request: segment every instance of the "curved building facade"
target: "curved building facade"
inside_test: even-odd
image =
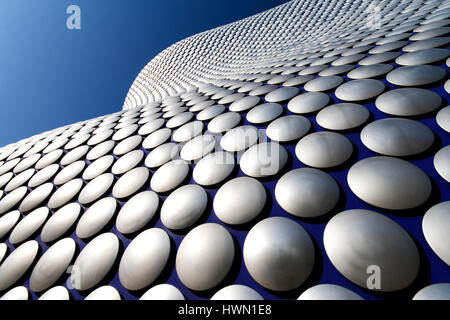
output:
[[[0,149],[0,296],[5,299],[402,299],[450,299],[450,152],[449,61],[450,1],[378,1],[310,0],[289,2],[263,13],[189,37],[167,48],[146,65],[131,86],[121,111],[56,129],[11,144]]]

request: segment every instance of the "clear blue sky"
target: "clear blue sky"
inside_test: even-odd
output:
[[[40,0],[0,0],[0,147],[38,133],[64,125],[120,110],[129,87],[141,69],[158,53],[175,42],[193,34],[249,16],[286,2],[286,0],[137,0]],[[66,25],[66,7],[76,3],[81,9],[81,30],[67,30]]]

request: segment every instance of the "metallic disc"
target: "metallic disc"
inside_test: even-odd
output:
[[[292,112],[297,114],[301,114],[310,113],[317,111],[325,107],[329,103],[330,99],[328,95],[324,93],[320,92],[309,92],[301,94],[289,101],[287,105],[288,109]]]
[[[56,150],[62,147],[67,143],[68,139],[69,138],[63,138],[56,140],[56,139],[49,145],[43,150],[43,153],[46,154]]]
[[[300,91],[299,89],[295,87],[282,87],[272,91],[265,96],[265,100],[268,102],[272,102],[273,103],[285,101],[290,99],[294,97],[301,92]]]
[[[192,185],[186,185],[179,188],[172,192],[165,200],[161,208],[161,221],[168,229],[176,230],[188,228],[198,220],[205,210],[208,202],[208,198],[204,189],[200,186],[190,184]]]
[[[112,191],[113,196],[117,198],[124,198],[128,197],[132,195],[142,188],[147,181],[150,175],[150,173],[148,169],[144,167],[139,167],[133,169],[122,176],[115,184]]]
[[[367,79],[377,77],[384,75],[389,72],[393,69],[393,66],[389,64],[373,64],[371,65],[365,66],[361,66],[353,70],[348,73],[348,78],[356,80],[363,79]]]
[[[439,126],[443,129],[448,132],[450,132],[450,106],[446,106],[448,107],[445,107],[438,112],[436,116],[436,121]]]
[[[27,182],[34,174],[35,170],[31,168],[24,171],[18,174],[12,179],[9,182],[4,188],[4,191],[9,192],[21,186]]]
[[[408,41],[393,41],[395,42],[390,42],[382,45],[376,46],[369,51],[370,54],[376,54],[391,51],[399,49],[408,44]]]
[[[322,127],[329,130],[347,130],[355,128],[360,126],[367,121],[370,115],[368,109],[359,104],[349,103],[341,103],[328,106],[323,109],[317,114],[316,119],[317,123]]]
[[[128,234],[133,233],[143,228],[153,217],[158,209],[159,199],[156,193],[152,191],[144,191],[134,196],[125,203],[120,210],[116,220],[116,227],[119,232],[123,234]]]
[[[184,285],[192,290],[202,291],[214,288],[223,280],[230,270],[234,259],[235,249],[233,239],[227,229],[218,224],[212,223],[207,223],[199,226],[190,231],[184,238],[179,246],[176,258],[176,269],[178,277]]]
[[[436,170],[442,178],[446,180],[448,182],[450,182],[450,146],[446,146],[437,152],[434,158],[433,163]]]
[[[264,85],[259,87],[249,92],[249,95],[252,96],[260,96],[271,92],[278,88],[277,87],[276,85]]]
[[[409,286],[415,279],[418,273],[420,265],[419,253],[413,240],[403,228],[391,219],[372,211],[355,209],[342,212],[336,215],[327,223],[324,233],[323,239],[326,252],[331,261],[338,271],[348,279],[360,286],[372,290],[387,292],[400,290]],[[379,272],[379,283],[372,283],[370,276],[375,272]]]
[[[255,124],[261,124],[269,122],[275,119],[282,114],[284,109],[280,104],[276,103],[265,103],[251,109],[247,114],[246,118],[248,122]]]
[[[251,288],[247,286],[236,284],[234,284],[221,289],[212,296],[210,300],[264,300],[262,296],[258,292]]]
[[[397,64],[406,66],[413,65],[417,65],[430,64],[438,62],[446,59],[450,54],[449,50],[443,49],[433,48],[425,49],[412,52],[406,53],[398,57],[395,61]]]
[[[193,117],[193,113],[191,112],[185,112],[178,114],[167,121],[166,126],[166,127],[171,129],[179,127],[184,124],[191,120]]]
[[[0,299],[1,300],[11,300],[15,301],[24,300],[28,300],[29,296],[28,290],[26,287],[22,286],[18,286],[10,290],[3,295]]]
[[[156,119],[152,121],[145,124],[139,129],[138,134],[142,136],[148,135],[159,129],[165,124],[165,120],[163,119]]]
[[[187,99],[189,100],[191,100],[186,103],[187,106],[192,106],[196,104],[204,101],[208,99],[208,97],[206,96],[197,96],[191,99]]]
[[[179,128],[173,133],[172,140],[176,142],[186,142],[199,135],[203,132],[204,124],[200,121],[194,121],[185,124]]]
[[[279,75],[272,78],[267,81],[267,84],[276,84],[274,85],[280,84],[284,82],[293,77],[293,75]]]
[[[78,178],[70,181],[66,183],[59,188],[53,193],[48,202],[48,208],[53,209],[58,208],[66,204],[74,198],[79,192],[83,186],[83,180]]]
[[[431,90],[416,88],[403,88],[401,89],[397,89],[385,92],[376,99],[375,104],[378,109],[383,112],[391,115],[400,116],[413,116],[425,114],[433,111],[441,105],[442,100],[440,96]]]
[[[36,264],[31,274],[29,285],[31,290],[35,292],[40,292],[46,290],[58,280],[66,271],[74,255],[76,247],[75,241],[71,238],[66,238],[57,242],[47,249]]]
[[[318,73],[324,70],[329,66],[325,65],[314,65],[306,68],[299,72],[299,74],[300,76],[313,75]]]
[[[40,238],[44,242],[51,242],[56,240],[67,232],[73,225],[78,218],[81,210],[81,206],[77,203],[74,202],[66,205],[54,213],[48,220],[42,229]]]
[[[246,175],[259,178],[271,176],[276,174],[286,165],[288,158],[288,154],[285,148],[279,144],[274,142],[264,142],[251,147],[246,151],[245,151],[240,160],[240,168]]]
[[[34,154],[24,159],[14,167],[13,171],[14,173],[18,173],[23,172],[23,171],[28,169],[32,166],[40,159],[41,155],[42,154],[36,153],[38,154]]]
[[[108,139],[113,135],[114,131],[111,129],[106,129],[103,131],[99,132],[95,134],[87,141],[87,145],[92,146],[96,145]]]
[[[208,131],[209,131],[216,134],[221,133],[233,128],[239,124],[241,120],[241,116],[238,113],[234,112],[226,112],[211,120],[208,125]]]
[[[319,72],[319,74],[318,75],[323,77],[328,76],[333,76],[343,74],[348,72],[353,69],[354,69],[354,66],[352,65],[342,65],[338,66],[333,66],[323,70],[324,71]]]
[[[69,160],[67,160],[70,164],[70,160],[72,157],[76,157],[75,158],[84,152],[88,152],[85,150],[89,147],[85,145],[83,146],[81,145],[85,143],[90,139],[91,135],[89,134],[82,134],[82,135],[75,137],[75,136],[63,147],[67,150],[75,150],[74,153],[69,152],[67,155],[69,155],[67,159]]]
[[[85,300],[92,300],[96,301],[101,300],[110,300],[114,301],[121,300],[121,297],[118,291],[114,287],[107,285],[106,286],[102,286],[98,288],[93,291],[87,296],[86,296]]]
[[[164,230],[157,228],[153,228],[140,233],[127,247],[121,259],[119,267],[119,278],[122,285],[129,290],[139,290],[144,288],[153,283],[163,270],[169,258],[171,244],[168,235]]]
[[[288,87],[294,87],[299,86],[309,81],[315,77],[311,75],[305,75],[303,76],[298,76],[290,79],[283,83],[283,86]]]
[[[420,41],[414,42],[411,43],[403,47],[402,50],[406,52],[412,52],[420,50],[432,48],[439,47],[447,45],[450,41],[449,37],[435,37],[437,38],[432,38]]]
[[[445,26],[449,24],[449,19],[445,19],[439,14],[438,15],[437,17],[435,16],[429,19],[427,19],[423,22],[421,23],[422,25],[418,27],[413,30],[415,32],[422,32],[426,31],[440,27]],[[445,10],[443,12],[445,15]],[[439,12],[439,13],[443,13],[441,12],[443,11]]]
[[[366,147],[373,151],[383,155],[394,156],[409,156],[418,154],[423,152],[430,148],[434,141],[434,134],[426,125],[414,120],[399,118],[387,118],[375,121],[365,126],[361,132],[361,140]]]
[[[379,156],[363,159],[351,167],[348,173],[347,180],[349,187],[356,196],[362,200],[372,205],[382,208],[394,210],[404,210],[417,207],[426,201],[430,196],[432,187],[428,176],[420,169],[416,166],[404,160],[396,158]]]
[[[446,71],[443,69],[435,66],[429,65],[420,65],[416,66],[411,66],[401,67],[393,70],[386,75],[386,80],[395,85],[402,86],[421,86],[431,84],[441,80],[446,76]]]
[[[19,211],[23,212],[27,212],[32,210],[36,208],[44,202],[49,196],[53,192],[53,188],[54,188],[52,183],[46,183],[41,185],[35,189],[24,198],[21,203],[19,207]],[[21,187],[8,194],[9,196],[14,192],[23,187]],[[2,201],[6,200],[7,196],[2,200]],[[1,201],[0,204],[1,207]]]
[[[225,106],[221,105],[213,105],[203,110],[199,113],[198,114],[196,118],[201,121],[207,121],[219,115],[225,111]]]
[[[86,245],[78,256],[73,266],[70,278],[71,284],[76,290],[87,290],[93,287],[103,279],[112,267],[117,256],[119,248],[119,241],[116,235],[109,233],[105,233],[98,236],[92,240]]]
[[[384,52],[382,53],[370,55],[365,58],[360,60],[358,63],[359,65],[364,66],[376,64],[383,64],[383,63],[391,61],[397,58],[401,54],[398,52]]]
[[[339,133],[324,131],[310,134],[302,138],[296,145],[295,152],[298,159],[305,164],[312,167],[321,168],[328,168],[337,166],[342,164],[349,159],[353,152],[353,146],[349,139]]]
[[[182,148],[180,152],[180,157],[187,161],[196,161],[202,158],[213,151],[217,145],[217,141],[214,135],[206,134],[204,135],[198,136],[187,142]]]
[[[3,261],[3,260],[7,254],[8,248],[8,246],[4,243],[0,243],[0,265]]]
[[[247,269],[254,280],[267,289],[277,291],[288,291],[296,288],[302,284],[309,276],[314,266],[314,247],[310,237],[306,231],[297,223],[289,219],[281,217],[272,217],[263,220],[256,224],[248,233],[244,243],[243,252],[244,262]]]
[[[156,148],[149,153],[145,160],[145,165],[150,168],[156,168],[161,166],[171,160],[179,158],[180,147],[179,144],[173,143],[168,143],[161,145]]]
[[[12,179],[14,175],[13,172],[8,172],[0,176],[0,188],[2,188]]]
[[[193,173],[193,178],[195,182],[201,185],[205,186],[209,186],[217,184],[221,182],[229,176],[232,172],[235,166],[235,160],[233,155],[227,152],[220,151],[208,155],[203,158],[198,162],[194,168]]]
[[[332,284],[320,284],[310,288],[305,291],[299,296],[298,300],[364,300],[359,295],[348,289],[344,287]]]
[[[186,107],[180,107],[171,110],[164,113],[162,117],[164,118],[162,119],[169,119],[175,116],[188,110],[188,108]]]
[[[190,108],[189,109],[190,112],[198,112],[207,108],[210,106],[214,105],[214,101],[208,100],[204,101],[203,101],[194,105]]]
[[[144,140],[142,144],[143,148],[147,149],[148,150],[152,149],[162,144],[168,140],[171,136],[172,134],[172,130],[168,128],[162,128],[152,133]]]
[[[86,158],[87,160],[92,161],[97,159],[105,155],[110,152],[114,148],[115,142],[111,140],[108,140],[96,146],[87,153]]]
[[[99,158],[91,163],[84,171],[82,177],[85,180],[91,180],[104,173],[109,169],[114,162],[114,157],[111,155],[106,155],[100,158]]]
[[[288,116],[285,116],[273,121],[267,128],[266,133],[269,138],[274,141],[282,142],[286,142],[296,140],[302,137],[310,130],[311,126],[310,121],[306,118],[302,116],[292,115]]]
[[[35,173],[33,177],[29,180],[28,185],[30,188],[34,188],[41,185],[49,180],[58,172],[60,168],[58,164],[52,164],[40,170],[36,173]]]
[[[253,178],[245,177],[238,177],[227,182],[218,190],[214,198],[213,206],[216,216],[225,223],[234,225],[243,224],[252,220],[259,215],[265,206],[267,197],[265,188],[260,182]]]
[[[26,152],[23,156],[25,158],[24,160],[28,159],[32,162],[35,163],[41,156],[40,152],[47,147],[49,143],[46,141],[40,141],[35,144],[34,145],[30,150]]]
[[[151,288],[147,291],[141,296],[140,300],[185,300],[185,299],[182,293],[175,287],[169,284],[161,284]]]
[[[247,93],[255,89],[260,86],[262,86],[262,83],[250,82],[244,82],[243,86],[241,86],[238,90],[238,92],[243,93]]]
[[[232,129],[225,134],[222,138],[220,142],[220,146],[225,150],[231,152],[236,152],[243,151],[257,143],[259,136],[259,132],[257,128],[249,125],[241,126]]]
[[[438,284],[433,284],[426,287],[420,290],[413,298],[413,300],[450,300],[450,283],[436,283]]]
[[[343,81],[342,77],[336,76],[322,76],[311,80],[304,85],[304,89],[307,91],[312,92],[319,92],[328,91],[335,88],[340,85]]]
[[[21,215],[20,216],[20,211],[16,210],[8,213],[0,217],[0,239],[7,235],[9,233],[19,220]]]
[[[105,227],[115,214],[117,207],[117,200],[111,197],[106,197],[108,198],[103,198],[93,204],[87,209],[78,222],[76,229],[76,235],[82,239],[89,238],[95,235],[101,231]]]
[[[43,224],[47,218],[50,210],[46,207],[41,207],[34,210],[23,218],[15,227],[12,231],[9,238],[9,242],[14,245],[22,242],[26,240],[40,228]]]
[[[183,182],[186,178],[189,172],[189,165],[185,161],[181,160],[172,160],[161,167],[154,173],[151,179],[150,184],[152,190],[159,193],[164,193],[174,189]]]
[[[10,160],[9,161],[5,163],[1,166],[0,167],[0,175],[2,175],[11,170],[20,162],[20,159],[18,158]]]
[[[9,155],[6,159],[7,161],[12,160],[11,163],[15,163],[16,164],[20,162],[20,159],[19,158],[23,156],[25,152],[29,151],[32,147],[32,144],[30,143],[24,143],[26,144],[22,144],[16,151]],[[19,161],[17,161],[18,159]]]
[[[65,287],[61,286],[58,286],[51,288],[41,295],[38,300],[48,300],[52,301],[59,300],[65,301],[63,300],[70,300],[70,296],[68,291]]]
[[[92,132],[93,135],[90,140],[88,140],[87,144],[90,145],[92,144],[91,141],[95,136],[99,134],[114,128],[117,124],[113,122],[114,123],[100,123],[96,129]],[[94,142],[96,142],[95,140]]]
[[[448,244],[450,240],[450,201],[446,201],[435,205],[426,212],[423,218],[422,225],[423,233],[428,244],[433,250],[446,264],[450,266],[450,250]]]
[[[112,174],[117,175],[121,175],[129,171],[139,165],[144,157],[144,152],[141,150],[134,150],[127,153],[117,160],[114,164],[111,169]]]
[[[217,103],[223,105],[230,104],[239,99],[240,99],[245,96],[243,93],[234,93],[230,95],[228,95],[217,101]]]
[[[104,173],[95,178],[86,185],[81,191],[79,195],[78,200],[80,204],[88,204],[93,202],[101,197],[110,189],[113,184],[114,180],[114,176],[110,173]]]
[[[67,153],[60,161],[61,165],[66,166],[84,157],[89,150],[89,147],[85,145],[76,148]]]
[[[79,161],[74,162],[67,166],[56,175],[53,181],[57,186],[62,185],[79,176],[84,169],[86,164],[83,160],[79,160]]]
[[[250,109],[254,107],[260,102],[260,98],[257,96],[251,96],[251,95],[242,98],[234,102],[229,106],[229,110],[233,112],[242,112]]]
[[[116,131],[112,137],[112,140],[115,141],[119,141],[124,139],[130,136],[136,132],[138,128],[138,125],[136,124],[131,124],[131,125],[124,127],[117,131]]]
[[[3,262],[0,266],[0,290],[4,290],[9,288],[17,282],[30,267],[35,259],[39,249],[39,245],[37,241],[31,240],[24,243],[15,249]]]
[[[338,87],[335,92],[336,97],[344,101],[360,101],[370,99],[376,97],[384,91],[385,87],[384,83],[378,80],[370,79],[362,79],[360,80],[353,80],[345,83]]]
[[[320,170],[309,168],[299,168],[291,171],[282,176],[279,180],[275,188],[275,198],[280,206],[289,213],[295,216],[308,218],[321,216],[331,211],[336,205],[339,199],[340,190],[337,184],[333,178],[328,174]]]
[[[354,63],[363,58],[365,58],[365,54],[359,53],[353,53],[352,55],[350,50],[347,52],[349,53],[347,56],[347,53],[344,55],[340,58],[332,62],[331,65],[335,66],[339,66],[349,64]],[[359,49],[362,47],[353,49],[354,50]]]
[[[127,138],[123,140],[119,143],[116,146],[113,150],[113,152],[116,156],[120,156],[125,154],[135,149],[140,145],[142,141],[142,137],[139,135],[135,135]]]

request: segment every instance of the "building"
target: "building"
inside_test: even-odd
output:
[[[379,1],[309,0],[289,2],[255,16],[184,39],[160,53],[144,68],[132,84],[121,111],[40,134],[0,148],[0,295],[6,298],[91,298],[117,299],[158,298],[174,299],[227,298],[303,299],[450,298],[450,176],[449,37],[450,1]]]

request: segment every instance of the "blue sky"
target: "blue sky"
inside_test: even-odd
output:
[[[26,0],[1,0],[0,8],[0,146],[64,125],[120,110],[129,87],[139,72],[151,58],[170,45],[186,37],[257,13],[288,1],[285,0],[173,0],[167,1],[145,0],[44,0],[40,1]],[[81,30],[68,30],[66,26],[66,8],[73,3],[81,8]]]

